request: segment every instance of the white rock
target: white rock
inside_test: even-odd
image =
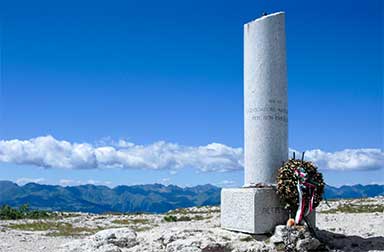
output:
[[[280,243],[284,242],[283,241],[283,236],[284,234],[287,230],[286,226],[282,225],[279,225],[275,227],[275,231],[274,234],[270,239],[271,242],[275,244]]]
[[[136,237],[138,236],[136,234],[132,229],[128,228],[117,228],[113,229],[107,229],[99,232],[94,235],[93,238],[96,243],[107,244],[112,244],[118,247],[123,248],[129,248],[135,246],[137,243]]]
[[[297,252],[298,251],[306,251],[313,250],[317,249],[320,245],[321,244],[320,241],[315,238],[310,238],[312,237],[308,238],[307,238],[299,240],[298,241],[296,245]]]
[[[107,244],[102,246],[98,248],[96,248],[98,249],[93,251],[97,252],[121,252],[122,250],[118,247],[114,245],[110,244]]]
[[[193,240],[177,240],[173,242],[172,242],[167,245],[166,250],[168,252],[199,252],[203,251],[198,247],[200,246],[200,242]]]
[[[128,228],[116,228],[114,229],[107,229],[99,232],[92,236],[85,238],[84,240],[71,242],[66,244],[62,246],[61,251],[75,252],[119,252],[122,250],[119,248],[130,248],[138,244],[137,239],[137,235],[132,229]]]

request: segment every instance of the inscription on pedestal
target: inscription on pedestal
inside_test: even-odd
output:
[[[256,213],[261,214],[282,214],[286,212],[286,210],[284,208],[280,207],[264,207],[262,208],[256,208]]]

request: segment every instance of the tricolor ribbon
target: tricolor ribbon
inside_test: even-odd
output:
[[[304,168],[303,167],[299,167],[299,168],[295,170],[295,173],[298,178],[297,185],[298,194],[299,198],[299,205],[296,214],[295,219],[295,223],[298,224],[300,223],[303,217],[309,215],[313,210],[313,202],[316,189],[316,186],[313,184],[308,182],[308,179],[307,174]],[[310,195],[310,199],[306,200],[303,193],[303,190],[307,190],[307,195]],[[309,200],[308,205],[306,209],[306,202]]]

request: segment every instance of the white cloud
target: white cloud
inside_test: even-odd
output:
[[[59,181],[59,185],[64,186],[73,186],[86,184],[99,185],[111,186],[112,184],[112,182],[110,181],[102,181],[91,179],[85,180],[87,181],[80,180],[64,179],[60,179]]]
[[[112,182],[110,181],[102,181],[90,179],[88,180],[87,180],[85,184],[100,185],[111,186],[112,184]]]
[[[29,178],[21,177],[23,178],[18,178],[16,181],[17,184],[20,185],[24,185],[28,183],[41,183],[45,182],[45,179],[43,178]]]
[[[51,136],[45,136],[43,137],[39,137],[28,140],[0,140],[0,162],[35,165],[44,167],[71,168],[88,168],[97,166],[97,159],[95,155],[94,149],[91,145],[86,143],[80,144],[74,143],[72,144],[66,141],[59,141]]]
[[[173,173],[181,169],[190,167],[202,172],[221,172],[234,171],[243,169],[243,148],[235,148],[219,143],[213,143],[203,146],[187,146],[161,141],[146,145],[139,145],[122,140],[113,144],[101,143],[94,145],[87,143],[73,143],[66,141],[58,140],[51,136],[43,136],[26,140],[0,140],[0,162],[28,165],[34,165],[47,168],[78,169],[101,169],[118,167],[126,169],[151,169],[155,170],[168,169]],[[306,152],[306,159],[316,162],[321,169],[346,170],[369,170],[382,168],[384,164],[384,152],[379,149],[348,149],[332,153],[319,150],[311,150]]]
[[[232,180],[222,180],[224,181],[220,181],[220,182],[215,184],[216,186],[223,187],[234,187],[236,186],[236,182]]]
[[[165,178],[163,178],[158,182],[165,185],[169,185],[171,181],[171,179],[167,177]]]
[[[324,169],[335,170],[374,170],[378,169],[383,168],[384,164],[384,155],[383,151],[379,149],[369,148],[365,148],[361,149],[346,149],[341,151],[333,152],[326,152],[318,149],[307,151],[305,153],[305,159],[310,160],[317,164],[320,168]],[[296,152],[297,158],[301,158],[301,153]],[[295,150],[291,150],[292,153]]]
[[[220,171],[237,170],[242,168],[242,164],[243,156],[241,148],[232,148],[222,144],[214,143],[204,146],[193,147],[180,145],[161,141],[148,145],[137,145],[120,140],[118,145],[112,145],[96,146],[86,143],[71,143],[67,141],[60,141],[50,136],[44,136],[25,140],[0,140],[0,162],[39,166],[49,168],[78,169],[107,168],[119,167],[129,169],[171,169],[175,170],[187,167],[196,167],[204,171]]]
[[[59,184],[63,186],[67,186],[80,185],[82,181],[78,180],[78,181],[70,179],[60,179],[59,182]]]

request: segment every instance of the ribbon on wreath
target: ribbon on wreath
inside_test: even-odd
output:
[[[298,224],[300,223],[303,217],[309,215],[313,210],[313,204],[316,187],[313,183],[309,183],[311,182],[308,176],[308,175],[303,167],[299,167],[299,168],[295,170],[295,174],[298,178],[297,184],[297,188],[299,197],[299,205],[296,214],[295,219],[295,223]],[[306,192],[304,195],[304,191]]]

